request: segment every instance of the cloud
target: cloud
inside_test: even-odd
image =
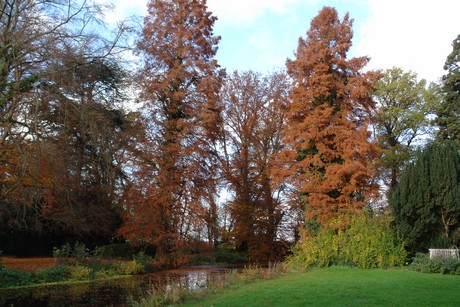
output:
[[[369,68],[376,69],[380,68],[385,69],[398,66],[406,70],[411,70],[417,73],[419,77],[432,81],[437,81],[444,74],[443,65],[448,54],[452,51],[451,42],[460,32],[460,20],[457,15],[460,10],[460,1],[442,0],[431,1],[369,0],[370,14],[362,27],[358,30],[360,39],[355,43],[355,48],[358,55],[367,55],[371,57]]]
[[[294,4],[301,2],[301,0],[208,0],[207,3],[208,8],[213,14],[219,18],[219,24],[225,26],[230,24],[236,26],[241,25],[245,25],[254,21],[261,16],[262,16],[267,12],[283,13],[286,9]]]
[[[113,9],[105,13],[105,21],[111,24],[115,24],[129,17],[134,16],[145,16],[147,12],[147,0],[113,0],[109,1],[103,0],[96,0],[96,2],[101,3],[109,3],[113,5]]]

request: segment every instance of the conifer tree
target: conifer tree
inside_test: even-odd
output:
[[[170,265],[177,265],[184,261],[182,256],[187,237],[193,232],[198,233],[204,229],[204,217],[217,210],[208,206],[215,206],[212,157],[220,123],[220,109],[217,98],[221,82],[224,75],[214,58],[220,37],[213,35],[213,25],[216,19],[207,9],[205,0],[151,0],[148,4],[148,14],[145,20],[139,47],[144,60],[144,65],[141,71],[142,98],[145,102],[146,117],[150,130],[144,148],[146,156],[137,173],[138,182],[134,184],[126,198],[128,212],[126,222],[121,232],[128,240],[152,244],[156,247],[156,257]],[[208,221],[216,220],[211,217]]]
[[[276,179],[287,183],[294,189],[293,198],[297,198],[299,203],[305,207],[307,223],[320,223],[326,226],[334,219],[341,215],[359,212],[365,204],[366,199],[375,192],[375,188],[371,183],[373,173],[371,161],[374,155],[374,146],[369,141],[369,133],[367,129],[369,108],[373,106],[371,95],[373,91],[374,75],[360,72],[370,59],[366,57],[347,59],[347,54],[352,44],[352,21],[347,14],[340,21],[337,11],[330,7],[324,7],[313,21],[305,39],[300,37],[295,59],[287,61],[288,73],[294,81],[287,107],[287,121],[283,138],[285,147],[273,168]]]
[[[456,147],[452,140],[441,145],[434,143],[429,145],[418,156],[416,161],[407,166],[402,175],[400,182],[390,193],[390,204],[393,210],[397,227],[406,242],[408,248],[411,252],[424,251],[432,247],[448,247],[460,243],[460,156]]]
[[[442,84],[444,94],[444,98],[437,110],[438,117],[436,121],[440,129],[438,135],[439,139],[444,140],[450,139],[455,141],[458,147],[460,144],[460,35],[458,35],[456,39],[452,42],[453,49],[447,58],[444,66],[444,70],[447,70],[447,74],[443,77]]]

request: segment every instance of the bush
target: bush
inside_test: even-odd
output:
[[[35,272],[35,276],[38,280],[40,282],[46,283],[63,281],[68,280],[71,274],[70,268],[72,268],[70,266],[66,265],[61,265],[55,267],[43,269],[39,269]]]
[[[145,265],[149,263],[153,262],[153,257],[150,256],[145,254],[142,250],[141,252],[140,252],[133,256],[133,260],[138,263],[142,265]]]
[[[9,270],[5,268],[0,268],[0,285],[3,287],[24,286],[33,283],[34,281],[31,274],[27,272],[23,272],[15,270]]]
[[[144,272],[144,266],[141,264],[133,260],[133,261],[122,263],[120,264],[118,272],[122,275],[134,275],[139,274]]]
[[[293,255],[288,258],[287,263],[292,269],[297,267],[304,269],[311,267],[324,267],[335,265],[355,266],[361,268],[384,268],[396,266],[403,266],[407,255],[402,240],[395,232],[391,226],[392,219],[386,216],[381,216],[377,217],[366,215],[354,216],[344,227],[338,227],[344,223],[341,220],[337,220],[336,227],[324,228],[320,229],[315,236],[310,236],[305,230],[302,236],[302,241],[295,246],[293,250]]]
[[[82,264],[86,263],[91,254],[90,250],[84,244],[77,241],[73,247],[68,243],[64,244],[59,248],[53,247],[53,257],[57,259],[58,264]]]
[[[84,266],[72,266],[70,270],[70,279],[76,281],[89,280],[90,278],[90,274],[92,273],[92,269],[89,268]]]
[[[408,267],[410,270],[427,273],[438,273],[445,274],[460,275],[460,260],[452,258],[446,257],[437,257],[430,259],[428,255],[421,253],[417,253],[412,262]]]

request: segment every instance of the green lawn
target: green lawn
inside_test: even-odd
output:
[[[265,280],[249,284],[236,288],[231,288],[224,290],[218,295],[211,296],[199,301],[188,303],[188,306],[460,306],[460,276],[421,273],[401,270],[364,270],[349,268],[333,267],[325,269],[318,269],[305,273],[289,274],[277,279]]]

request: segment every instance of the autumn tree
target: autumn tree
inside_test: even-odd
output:
[[[214,194],[213,167],[221,109],[218,103],[218,94],[224,73],[220,70],[215,58],[219,37],[213,35],[213,25],[216,19],[207,9],[205,0],[151,0],[148,4],[148,14],[144,20],[144,25],[138,47],[144,64],[140,72],[142,89],[141,97],[145,103],[145,114],[149,131],[143,149],[147,155],[134,174],[136,179],[126,196],[126,221],[121,233],[130,241],[145,244],[153,244],[156,248],[156,259],[172,265],[179,265],[183,260],[183,254],[190,237],[199,236],[205,229],[205,220],[212,222],[214,218],[204,218],[217,211],[210,207],[215,206]]]
[[[438,117],[437,117],[436,122],[439,127],[438,138],[442,140],[455,140],[459,146],[460,132],[460,34],[452,43],[453,49],[447,58],[444,67],[447,73],[442,80],[443,99],[436,111]]]
[[[235,71],[226,81],[222,91],[222,98],[224,105],[224,117],[223,153],[222,166],[225,180],[228,184],[232,197],[229,203],[230,216],[233,226],[230,236],[234,238],[236,248],[240,251],[248,252],[253,259],[273,259],[277,257],[280,251],[276,249],[276,242],[282,220],[286,212],[283,207],[279,195],[279,191],[273,187],[268,169],[273,156],[280,149],[280,135],[284,119],[282,106],[286,99],[288,88],[288,82],[285,74],[281,72],[263,76],[252,71],[242,72]]]
[[[122,171],[116,161],[125,141],[115,113],[123,113],[121,105],[116,100],[122,99],[120,93],[125,78],[114,54],[122,31],[116,33],[114,37],[103,37],[94,32],[104,25],[99,18],[107,7],[86,2],[72,1],[7,0],[1,3],[0,18],[0,210],[1,227],[0,234],[7,236],[2,242],[13,242],[21,235],[31,238],[29,243],[34,245],[37,237],[44,241],[51,236],[63,239],[91,234],[90,238],[97,236],[113,236],[115,215],[115,195],[120,192],[119,185]],[[79,139],[92,135],[92,140],[78,146]],[[76,155],[79,150],[84,155]],[[112,128],[119,133],[112,133]]]
[[[374,145],[369,142],[369,134],[367,127],[369,121],[368,112],[373,105],[372,96],[374,81],[373,74],[360,71],[370,59],[366,57],[347,59],[347,54],[352,44],[352,21],[347,14],[340,21],[337,11],[330,7],[324,7],[313,20],[305,38],[300,38],[295,59],[287,61],[287,70],[293,82],[287,107],[287,121],[283,134],[284,148],[273,168],[278,182],[283,181],[290,185],[293,192],[291,197],[304,207],[307,224],[313,225],[318,223],[326,226],[340,215],[354,214],[360,211],[376,190],[371,181],[373,175],[372,162],[374,155]]]
[[[383,72],[381,77],[376,84],[376,89],[374,96],[377,102],[373,116],[375,137],[377,141],[382,155],[378,164],[381,171],[381,177],[390,188],[397,184],[401,170],[413,155],[417,141],[422,137],[429,135],[429,116],[438,99],[437,88],[433,84],[428,87],[424,79],[418,81],[416,73],[410,72],[405,72],[400,68],[394,67]]]

